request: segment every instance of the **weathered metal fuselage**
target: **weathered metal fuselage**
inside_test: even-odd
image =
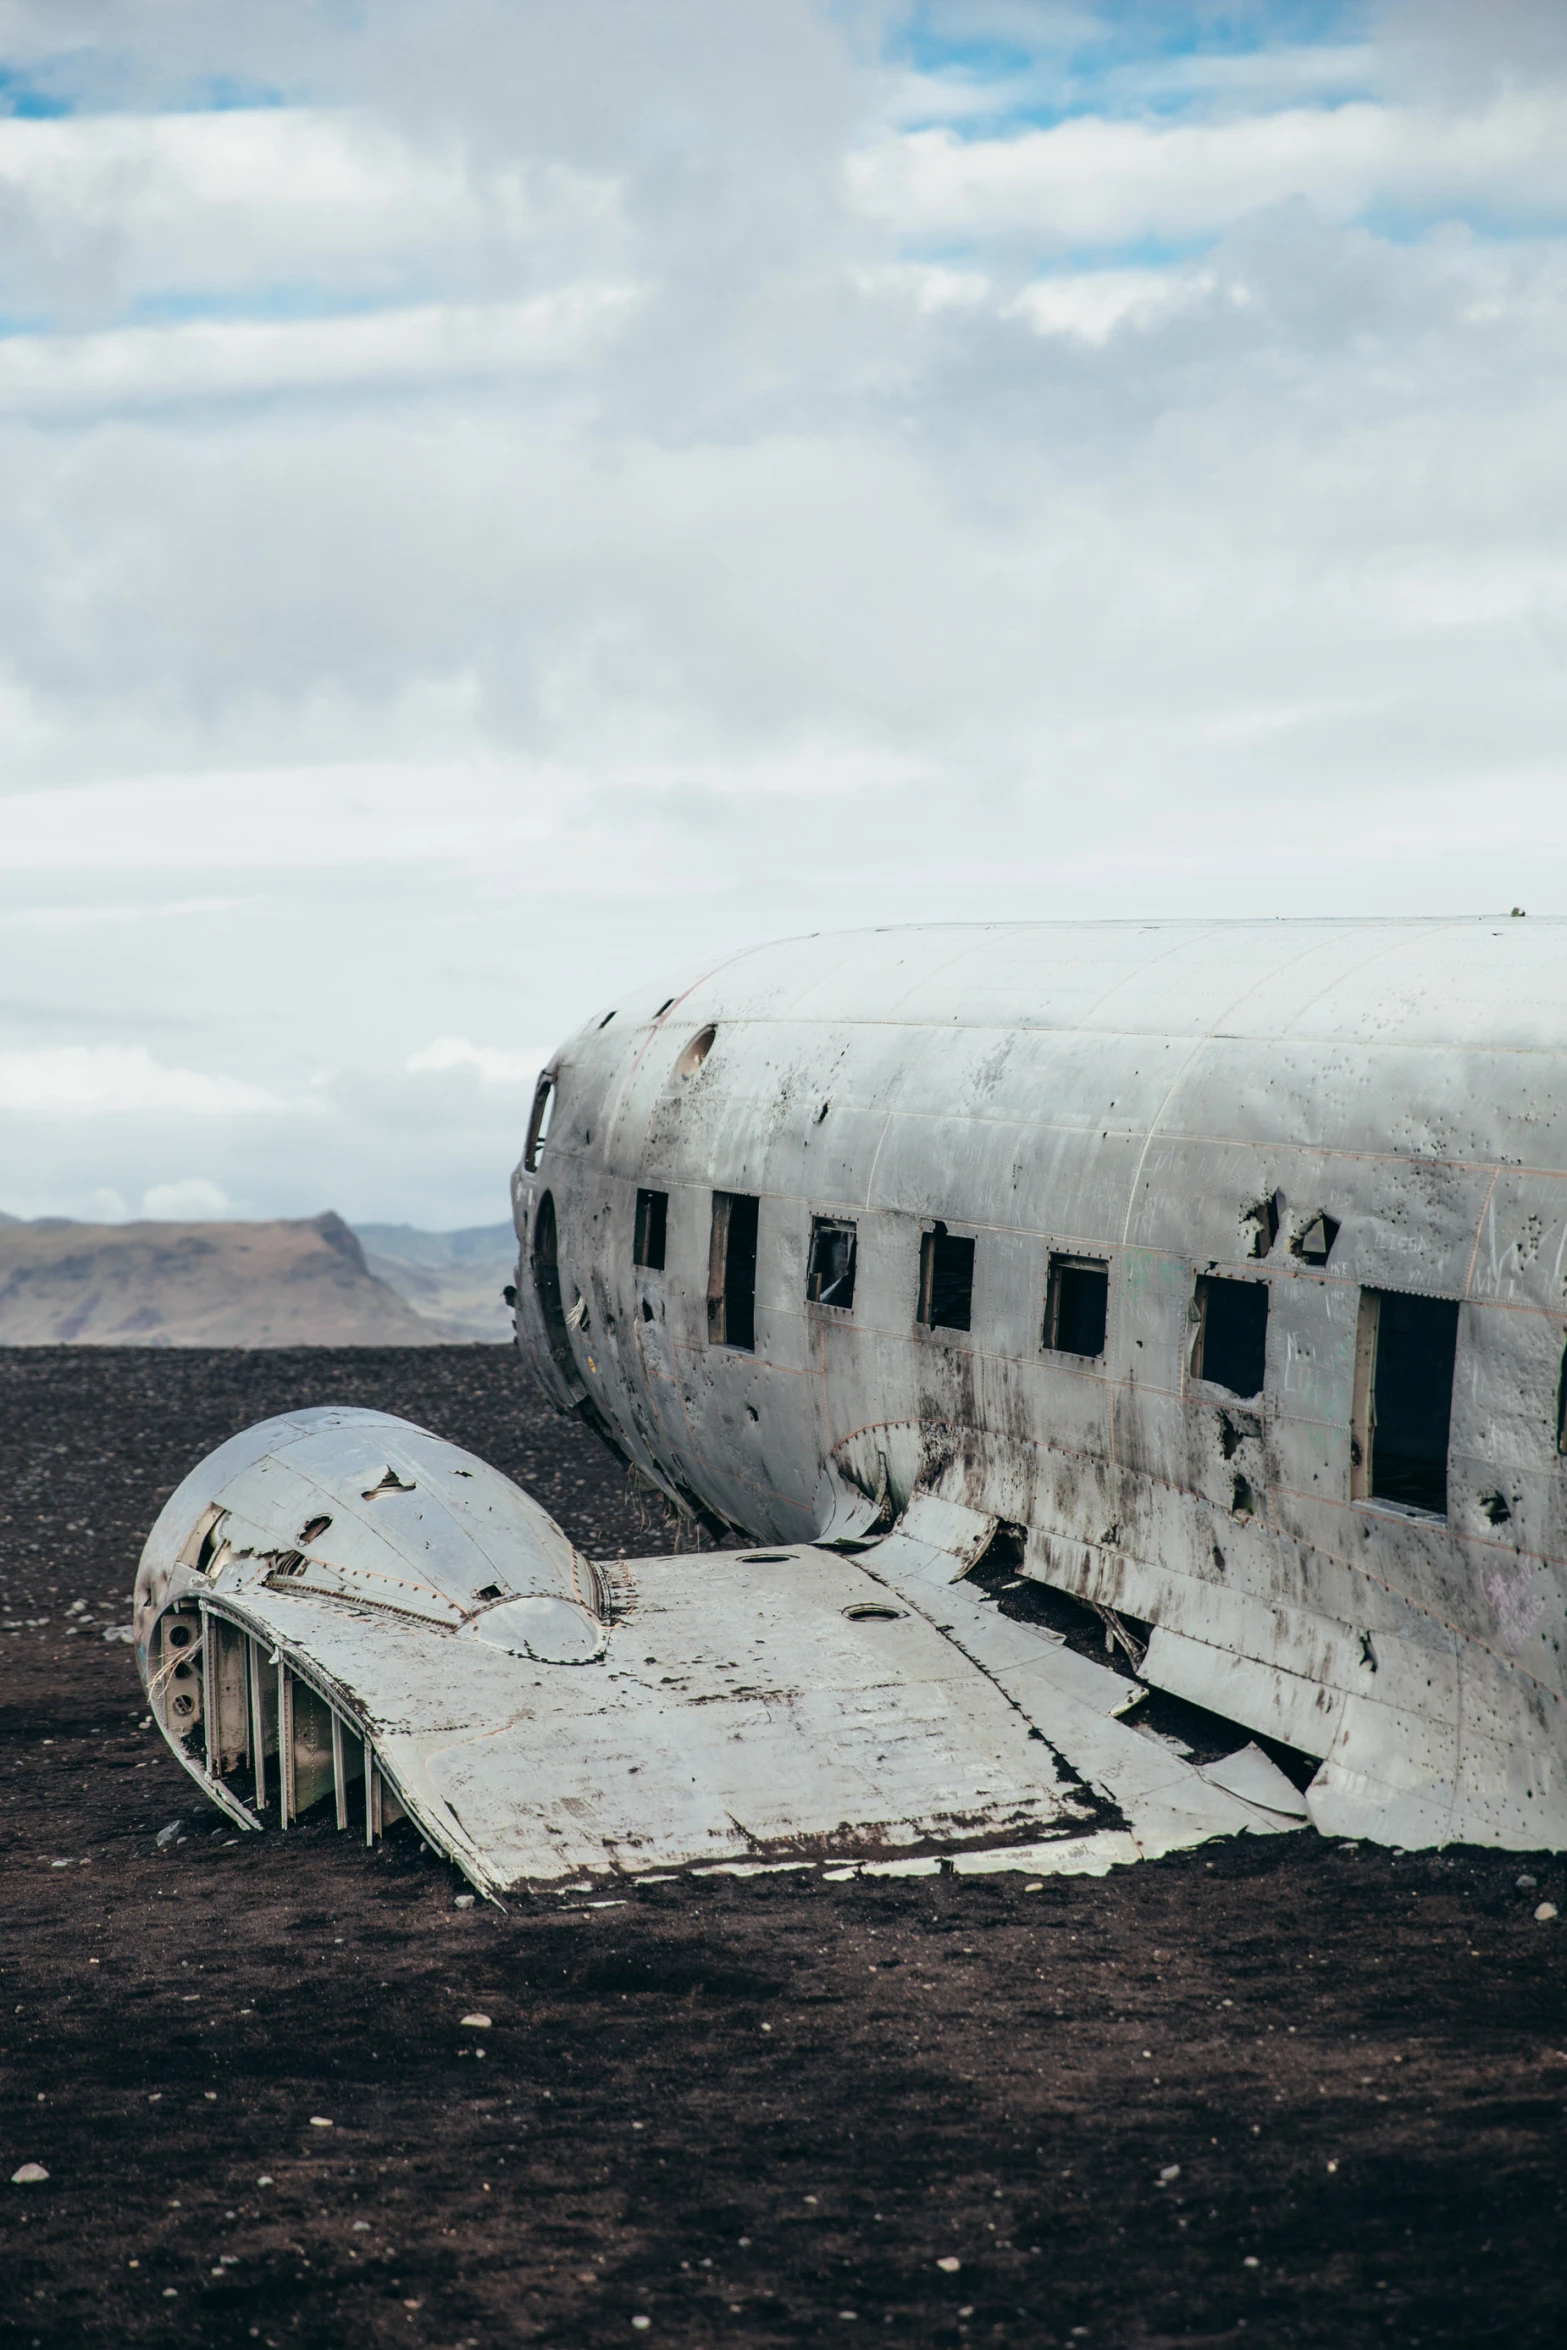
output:
[[[537,1110],[549,1123],[515,1177],[519,1344],[554,1401],[594,1419],[673,1498],[763,1542],[806,1542],[832,1524],[886,1525],[924,1495],[1020,1530],[1024,1573],[1151,1627],[1143,1678],[1323,1761],[1308,1798],[1318,1826],[1413,1844],[1467,1837],[1523,1847],[1567,1844],[1562,1648],[1567,1570],[1562,1381],[1567,1295],[1567,924],[1495,922],[1048,925],[883,931],[773,945],[597,1012],[552,1062]],[[834,1303],[831,1263],[817,1227],[852,1228],[852,1292]]]

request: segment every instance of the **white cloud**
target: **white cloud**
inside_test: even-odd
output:
[[[196,0],[0,0],[9,62],[71,83],[105,110],[0,130],[0,1070],[25,1126],[29,1209],[162,1191],[172,1164],[259,1210],[498,1220],[543,1040],[768,934],[943,916],[1410,910],[1567,901],[1559,748],[1567,728],[1567,46],[1559,8],[1395,6],[1358,46],[1271,39],[1173,58],[1151,15],[989,0],[921,12],[918,88],[901,69],[909,14],[810,0],[529,0],[217,11]],[[202,112],[214,81],[271,95],[252,109]]]
[[[436,272],[448,280],[474,271],[493,279],[525,264],[541,239],[613,242],[614,190],[602,181],[549,162],[483,167],[456,142],[440,146],[412,141],[365,109],[262,108],[146,115],[117,111],[50,121],[0,116],[0,270],[17,293],[47,310],[86,314],[168,292],[233,298],[236,291],[328,289],[334,297],[386,294]]]
[[[484,1085],[532,1087],[548,1056],[548,1048],[520,1052],[478,1045],[458,1036],[442,1036],[409,1056],[404,1065],[409,1074],[423,1074],[461,1070],[473,1071]]]
[[[242,912],[254,901],[233,897],[204,897],[179,900],[100,904],[58,904],[34,906],[0,915],[0,931],[6,930],[52,934],[159,924],[179,924]]]
[[[217,1119],[281,1113],[287,1106],[278,1096],[248,1081],[161,1064],[143,1047],[63,1046],[43,1049],[0,1051],[0,1110],[35,1118],[89,1119],[134,1116]]]
[[[515,303],[422,305],[342,319],[203,323],[87,334],[0,339],[0,412],[60,416],[70,412],[262,397],[288,390],[324,394],[347,390],[525,376],[583,359],[591,344],[611,332],[637,299],[632,288],[585,284]]]
[[[230,1200],[222,1188],[204,1177],[188,1177],[147,1187],[142,1198],[142,1213],[152,1220],[195,1221],[224,1218],[234,1213]]]
[[[1476,110],[1443,112],[1357,100],[1334,107],[1291,107],[1230,119],[1162,124],[1089,115],[1004,136],[966,139],[945,126],[921,129],[868,147],[847,160],[848,184],[865,212],[907,236],[1017,234],[1058,249],[1206,236],[1265,206],[1305,197],[1328,218],[1347,222],[1376,202],[1451,213],[1480,201],[1538,218],[1556,216],[1567,202],[1567,91],[1509,92]]]
[[[1224,284],[1213,271],[1205,269],[1170,270],[1128,269],[1090,271],[1037,279],[1022,287],[1002,314],[1022,318],[1039,333],[1071,336],[1093,345],[1103,344],[1121,327],[1152,329],[1217,297],[1242,307],[1250,297],[1243,283]]]

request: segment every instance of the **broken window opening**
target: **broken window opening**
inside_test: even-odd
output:
[[[1326,1266],[1341,1228],[1341,1222],[1323,1211],[1312,1217],[1290,1244],[1291,1252],[1306,1263],[1319,1267]]]
[[[1357,1331],[1351,1457],[1352,1498],[1383,1500],[1437,1517],[1447,1516],[1447,1463],[1459,1312],[1458,1302],[1389,1291],[1362,1290]]]
[[[556,1086],[554,1073],[547,1071],[540,1076],[537,1084],[528,1127],[524,1156],[525,1172],[537,1172],[541,1154],[547,1139]]]
[[[1247,1281],[1214,1276],[1199,1276],[1194,1301],[1197,1330],[1193,1356],[1193,1375],[1243,1398],[1258,1395],[1264,1387],[1269,1289],[1266,1281]]]
[[[855,1222],[815,1216],[812,1220],[806,1290],[807,1302],[847,1310],[853,1306],[857,1249],[857,1230]]]
[[[668,1195],[664,1192],[638,1188],[636,1199],[633,1257],[635,1265],[655,1270],[665,1270],[666,1259]]]
[[[970,1329],[975,1248],[974,1238],[952,1235],[940,1221],[921,1235],[918,1321],[930,1328]]]
[[[1049,1263],[1046,1310],[1042,1343],[1047,1350],[1072,1354],[1084,1358],[1097,1358],[1105,1352],[1109,1269],[1107,1261],[1052,1254]]]
[[[759,1201],[754,1196],[715,1191],[713,1195],[708,1292],[708,1333],[710,1343],[746,1351],[755,1351],[755,1296]]]

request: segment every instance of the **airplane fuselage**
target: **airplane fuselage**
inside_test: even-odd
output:
[[[1415,1842],[1464,1835],[1528,1846],[1567,1842],[1567,1736],[1563,1727],[1563,1353],[1567,1332],[1567,925],[1499,922],[1001,926],[816,937],[735,956],[692,981],[599,1009],[549,1066],[515,1188],[519,1344],[556,1404],[591,1417],[677,1503],[759,1541],[802,1541],[832,1524],[886,1524],[922,1493],[1013,1528],[1022,1571],[1133,1621],[1147,1679],[1325,1762],[1312,1794],[1317,1821]]]

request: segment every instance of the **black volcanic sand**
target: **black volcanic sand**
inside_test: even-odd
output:
[[[599,1552],[660,1546],[594,1440],[534,1403],[502,1348],[285,1353],[50,1350],[0,1352],[3,1448],[4,1678],[4,2068],[0,2338],[8,2343],[465,2344],[854,2340],[1132,2345],[1561,2344],[1567,2337],[1565,1924],[1534,1921],[1542,1899],[1567,1904],[1562,1863],[1467,1850],[1405,1857],[1298,1836],[1231,1843],[1093,1880],[933,1879],[828,1884],[813,1875],[673,1879],[599,1909],[561,1898],[456,1911],[457,1879],[401,1828],[378,1855],[322,1826],[234,1841],[143,1721],[130,1650],[99,1635],[125,1617],[138,1545],[167,1490],[216,1440],[263,1414],[318,1398],[407,1412],[519,1475],[579,1540]],[[154,1834],[179,1816],[188,1840],[159,1853]],[[7,2183],[30,2160],[48,2183]]]

